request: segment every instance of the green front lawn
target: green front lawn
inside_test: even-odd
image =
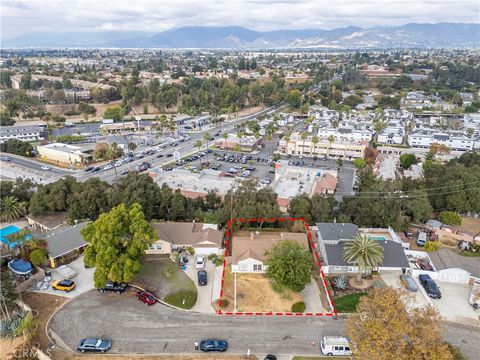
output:
[[[357,293],[351,294],[336,298],[333,298],[335,308],[337,312],[342,313],[356,312],[356,307],[360,299],[363,295],[367,294],[363,292],[361,293]]]
[[[197,290],[193,280],[184,273],[178,265],[167,258],[159,260],[144,261],[141,269],[134,279],[134,283],[149,290],[162,300],[174,306],[186,309],[190,309],[195,305],[197,298]]]

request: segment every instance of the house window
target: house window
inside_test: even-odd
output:
[[[151,250],[162,250],[162,245],[160,244],[151,244],[150,247]]]
[[[253,266],[253,270],[256,271],[262,271],[262,265],[260,264],[254,264]]]

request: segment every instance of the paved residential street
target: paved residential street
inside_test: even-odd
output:
[[[78,340],[86,336],[104,336],[113,340],[112,353],[193,353],[194,342],[209,337],[224,339],[229,342],[229,353],[245,353],[249,348],[252,354],[266,353],[310,355],[319,355],[318,342],[322,335],[343,335],[344,320],[325,317],[225,316],[193,313],[174,310],[160,304],[146,307],[136,299],[131,291],[121,295],[111,294],[99,294],[95,290],[81,295],[64,306],[53,318],[50,328],[70,347],[74,349]],[[477,359],[480,352],[480,328],[451,323],[447,323],[445,339],[457,346],[471,359]]]

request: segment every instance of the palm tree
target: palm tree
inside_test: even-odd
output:
[[[383,260],[383,256],[384,248],[375,240],[371,239],[367,236],[364,236],[357,234],[354,240],[345,244],[343,251],[343,258],[346,262],[354,264],[358,267],[358,272],[356,280],[357,284],[362,284],[362,276],[367,270],[378,266]]]
[[[305,151],[305,142],[308,136],[308,133],[307,132],[303,132],[301,135],[301,139],[303,140],[302,151],[302,155]]]
[[[197,140],[195,143],[195,145],[198,149],[198,152],[200,152],[202,144],[201,140]]]
[[[24,338],[25,342],[29,343],[33,337],[35,333],[35,331],[37,327],[37,322],[33,317],[32,312],[28,312],[26,316],[21,320],[18,326],[15,330],[15,336],[20,336],[21,334]]]
[[[18,199],[12,196],[5,196],[1,201],[1,212],[2,218],[6,221],[11,222],[18,219],[23,215],[24,211],[24,207],[23,203],[19,202]]]
[[[207,151],[206,160],[208,164],[208,152],[210,137],[210,135],[207,131],[204,135],[204,139],[206,142],[206,153]]]
[[[318,136],[313,136],[311,141],[313,145],[313,152],[315,156],[316,153],[316,145],[318,144],[319,140]]]
[[[333,135],[329,135],[331,136],[328,136],[327,140],[329,143],[329,145],[327,153],[327,157],[329,157],[330,153],[331,146],[334,141],[335,141],[335,136]]]
[[[228,134],[227,133],[223,133],[222,136],[224,140],[224,147],[226,150],[226,145],[228,137]]]

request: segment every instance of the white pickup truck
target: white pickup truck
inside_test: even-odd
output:
[[[470,296],[469,300],[469,304],[471,304],[474,308],[475,309],[479,309],[480,307],[480,280],[475,280]]]

